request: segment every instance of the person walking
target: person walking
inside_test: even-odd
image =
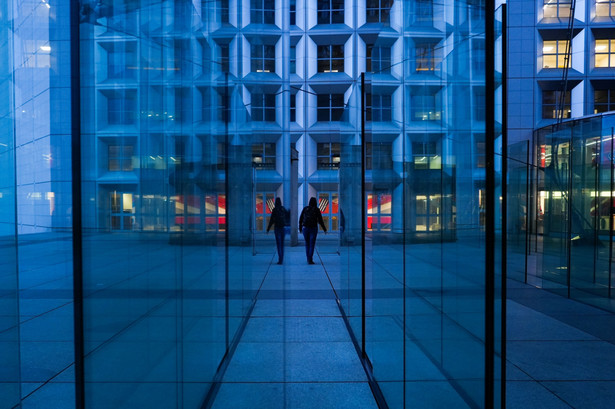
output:
[[[316,238],[318,233],[318,225],[319,223],[326,235],[327,230],[324,223],[320,209],[318,208],[316,198],[312,197],[309,201],[309,205],[303,208],[299,221],[299,229],[303,234],[305,240],[306,254],[308,264],[315,264],[313,261],[313,255],[315,247]]]
[[[274,230],[278,256],[278,264],[283,264],[284,252],[285,226],[286,217],[287,211],[282,205],[281,199],[278,197],[275,201],[275,205],[271,215],[269,223],[267,229],[268,234],[273,224],[275,225]]]

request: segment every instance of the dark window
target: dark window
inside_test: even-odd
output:
[[[216,3],[217,10],[220,16],[220,22],[223,23],[230,23],[229,6],[229,0],[217,0]],[[210,1],[210,0],[201,0],[205,10]]]
[[[366,118],[368,121],[381,122],[391,121],[392,117],[392,100],[391,95],[367,94],[366,97],[366,103],[367,107]]]
[[[475,151],[474,153],[476,166],[479,168],[484,168],[486,164],[485,149],[485,134],[476,134],[474,139],[475,143]]]
[[[254,24],[275,24],[275,0],[251,0],[250,22]]]
[[[387,47],[373,46],[368,46],[367,48],[366,71],[373,73],[390,73],[391,69],[391,48]]]
[[[133,170],[133,164],[132,159],[134,151],[134,146],[130,144],[114,144],[108,146],[108,171],[117,172],[119,171],[128,172]]]
[[[366,21],[369,23],[384,23],[388,21],[391,7],[394,1],[390,0],[366,0]]]
[[[366,142],[366,169],[369,170],[378,169],[380,170],[393,168],[392,148],[392,143],[378,142]]]
[[[615,89],[595,89],[594,92],[594,113],[600,113],[615,110]]]
[[[290,97],[290,122],[296,122],[296,94],[291,94]]]
[[[425,93],[412,95],[411,100],[411,115],[413,121],[424,121],[441,120],[441,110],[437,95],[437,93]]]
[[[252,162],[255,167],[263,169],[275,169],[276,163],[276,143],[258,143],[252,145]]]
[[[291,46],[290,49],[290,73],[296,73],[296,46]]]
[[[417,44],[415,51],[416,60],[415,69],[416,72],[429,72],[439,70],[440,59],[436,55],[436,44]]]
[[[296,25],[296,0],[290,0],[290,21],[290,25]]]
[[[261,94],[253,93],[252,96],[251,108],[252,112],[252,120],[256,121],[275,122],[276,118],[276,109],[275,105],[276,99],[276,94]]]
[[[318,72],[344,72],[344,60],[343,45],[327,45],[325,46],[318,46],[318,53],[317,58],[318,68]]]
[[[325,122],[336,121],[340,121],[344,112],[344,94],[319,94],[317,97],[317,120]]]
[[[271,45],[251,45],[251,68],[252,72],[275,72],[275,46]]]
[[[113,43],[108,45],[107,58],[107,78],[112,79],[120,78],[133,79],[136,77],[137,66],[136,59],[136,49],[134,43],[119,43],[115,44]]]
[[[556,119],[559,117],[560,109],[559,108],[562,91],[546,90],[542,92],[542,119]],[[564,99],[563,118],[571,118],[570,91],[567,91]]]
[[[483,75],[485,72],[485,39],[472,39],[472,71],[474,75]]]
[[[107,102],[108,124],[111,125],[125,125],[134,124],[136,121],[136,102],[134,94],[124,91],[119,91],[113,96],[108,98]]]
[[[229,46],[225,44],[226,45],[220,45],[220,59],[219,64],[221,72],[229,72]]]
[[[485,106],[486,102],[485,87],[478,86],[473,88],[473,102],[474,120],[479,121],[485,121]]]
[[[328,142],[326,143],[317,143],[317,169],[321,170],[334,169],[338,169],[340,164],[341,152],[341,147],[340,143],[334,143]]]
[[[318,13],[317,20],[317,24],[344,24],[344,0],[318,0],[317,7]]]
[[[419,25],[419,26],[432,25],[433,23],[433,0],[414,0],[413,5],[414,13],[408,13],[409,17],[413,18],[412,24]]]

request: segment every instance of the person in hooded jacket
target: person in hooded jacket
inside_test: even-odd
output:
[[[282,205],[281,199],[278,197],[275,201],[275,205],[272,211],[267,229],[268,234],[273,224],[275,226],[274,231],[276,242],[278,257],[278,264],[283,264],[284,252],[285,226],[286,215],[287,211]]]
[[[317,205],[316,197],[311,197],[309,201],[309,205],[303,209],[299,219],[299,229],[303,234],[305,240],[306,254],[308,264],[315,264],[313,260],[313,255],[315,247],[316,238],[318,233],[318,225],[319,223],[326,235],[327,230],[324,223],[321,212]]]

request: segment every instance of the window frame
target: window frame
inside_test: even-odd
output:
[[[393,4],[393,0],[366,0],[365,6],[366,16],[366,23],[386,23],[390,15],[390,11]]]
[[[344,11],[344,0],[318,0],[317,5],[317,25],[340,24],[344,24],[344,18],[345,20]]]
[[[252,121],[259,122],[276,122],[276,94],[264,93],[252,93],[251,98],[251,117]],[[273,100],[273,105],[269,104]]]
[[[344,94],[317,94],[317,122],[337,122],[341,121],[345,109]],[[334,104],[334,102],[339,102],[341,99],[341,105]],[[324,102],[328,102],[325,106]]]
[[[615,39],[602,39],[596,38],[594,44],[594,68],[615,68]],[[598,58],[601,56],[606,56],[607,61],[607,65],[598,65]],[[606,46],[606,51],[602,52],[598,52],[598,46]],[[599,45],[598,42],[607,42],[607,44],[603,44]]]
[[[542,90],[541,97],[541,119],[557,119],[559,113],[557,109],[561,94],[562,90]],[[564,112],[567,112],[567,116],[564,116],[564,119],[571,118],[571,91],[567,91],[565,99]],[[555,103],[545,104],[545,98],[547,93],[553,93]],[[553,112],[553,116],[545,117],[545,110],[550,108]]]
[[[275,0],[250,0],[250,24],[266,24],[275,25]]]
[[[251,72],[268,73],[275,73],[276,58],[275,57],[275,45],[263,44],[251,44]]]
[[[543,12],[543,18],[547,18],[568,19],[570,15],[572,4],[572,0],[543,0],[543,4],[542,8]],[[555,11],[554,15],[547,15],[546,9],[556,10]]]
[[[316,156],[317,170],[334,170],[339,169],[341,158],[341,142],[317,142],[316,147]],[[323,148],[326,148],[327,154],[323,154]]]
[[[572,67],[571,66],[571,62],[572,48],[568,48],[569,39],[558,39],[556,40],[543,40],[542,51],[542,69],[564,69],[566,65],[564,65],[566,58],[566,50],[568,49],[568,68]],[[555,57],[555,66],[546,66],[546,57]],[[555,47],[553,53],[549,50],[545,52],[546,47]]]
[[[253,143],[251,147],[251,161],[254,168],[260,169],[271,170],[275,170],[277,165],[276,142],[259,142],[257,143]]]
[[[344,46],[345,45],[334,44],[320,45],[317,48],[317,73],[333,73],[344,72],[345,67]]]
[[[368,45],[366,51],[366,71],[370,73],[379,74],[391,74],[392,56],[391,47]]]

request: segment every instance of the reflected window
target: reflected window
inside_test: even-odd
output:
[[[130,90],[115,90],[107,99],[107,119],[109,125],[128,125],[136,123],[136,95],[134,91]]]
[[[570,68],[570,58],[566,58],[566,53],[568,50],[570,56],[571,50],[568,48],[569,40],[545,40],[543,43],[543,61],[542,68],[546,69],[553,68],[565,68],[567,64]]]
[[[610,68],[615,67],[615,39],[595,39],[595,67],[598,68],[603,67]]]
[[[366,0],[366,23],[385,23],[389,21],[390,10],[393,4],[393,0]]]
[[[438,193],[433,195],[417,195],[415,200],[416,206],[416,231],[428,232],[433,231],[438,231],[442,230],[441,218],[442,200],[442,196]]]
[[[226,231],[226,196],[223,194],[212,194],[205,196],[205,226],[207,231]]]
[[[268,226],[271,214],[273,209],[275,205],[275,193],[271,192],[257,192],[255,198],[255,231],[260,232],[264,232]]]
[[[441,119],[441,110],[437,91],[433,93],[425,92],[417,94],[411,96],[411,119],[414,121],[436,121]]]
[[[392,227],[392,196],[390,192],[385,193],[369,194],[367,196],[367,231],[390,231]]]
[[[615,0],[596,0],[595,6],[596,6],[595,12],[597,17],[615,17]]]
[[[473,99],[472,103],[473,113],[473,119],[476,121],[485,121],[485,116],[486,98],[485,87],[481,86],[476,86],[472,88],[472,93]]]
[[[134,146],[131,144],[113,144],[108,146],[108,171],[115,172],[129,172],[133,170],[133,162]]]
[[[441,156],[438,154],[436,142],[412,142],[412,153],[415,169],[441,169]]]
[[[219,121],[223,122],[225,119],[225,113],[226,109],[225,102],[225,96],[220,93],[225,91],[221,90],[214,90],[208,87],[199,88],[202,99],[201,103],[202,107],[202,121],[206,122],[211,121]]]
[[[436,44],[418,44],[415,48],[415,58],[416,56],[415,70],[417,73],[422,72],[429,72],[439,70],[440,60],[437,56]]]
[[[318,46],[317,62],[318,64],[318,72],[344,72],[344,45],[326,45],[324,46]]]
[[[414,0],[412,4],[413,6],[413,13],[407,13],[411,19],[410,25],[414,25],[423,26],[433,25],[433,13],[434,15],[433,6],[433,0]]]
[[[338,169],[340,165],[341,155],[341,143],[328,142],[326,143],[317,143],[317,170],[323,170]]]
[[[250,22],[254,24],[275,24],[275,0],[251,0]]]
[[[571,12],[571,8],[572,0],[543,0],[543,8],[544,18],[569,18]]]
[[[600,113],[615,110],[615,89],[594,89],[594,113]]]
[[[393,169],[393,161],[392,144],[387,142],[366,142],[365,153],[365,162],[367,170],[376,170]]]
[[[133,200],[133,194],[114,191],[110,193],[110,226],[111,230],[132,230],[134,223],[134,214],[135,210]]]
[[[229,0],[216,0],[216,6],[217,12],[220,17],[220,23],[230,23]],[[210,0],[201,0],[205,10],[210,1]]]
[[[542,93],[542,119],[557,119],[560,115],[561,105],[562,93],[561,91],[551,90],[544,90]],[[563,106],[563,118],[571,118],[571,109],[570,90],[565,94]]]
[[[485,39],[476,38],[472,40],[472,62],[471,60],[472,68],[472,73],[475,75],[484,75],[485,71]]]
[[[263,169],[272,170],[276,168],[276,143],[258,143],[252,145],[252,162],[254,167],[258,169]]]
[[[392,120],[392,95],[370,94],[366,94],[366,120],[376,122],[388,122]]]
[[[344,24],[344,0],[318,0],[317,7],[317,24]]]
[[[253,93],[251,103],[252,120],[255,121],[276,122],[276,94],[265,94]]]
[[[344,94],[319,94],[317,97],[317,120],[323,122],[340,121],[344,112]]]
[[[385,74],[391,72],[391,47],[373,46],[368,45],[366,51],[366,71],[368,72]]]
[[[474,154],[476,166],[478,168],[485,168],[486,161],[485,150],[485,134],[474,134],[474,141],[475,145]]]
[[[221,72],[230,72],[230,67],[229,46],[228,44],[224,44],[220,46],[219,67]]]
[[[135,79],[137,70],[136,43],[134,42],[114,42],[110,43],[101,43],[101,45],[107,52],[107,79]]]
[[[251,45],[251,72],[275,72],[275,46],[271,45]]]

